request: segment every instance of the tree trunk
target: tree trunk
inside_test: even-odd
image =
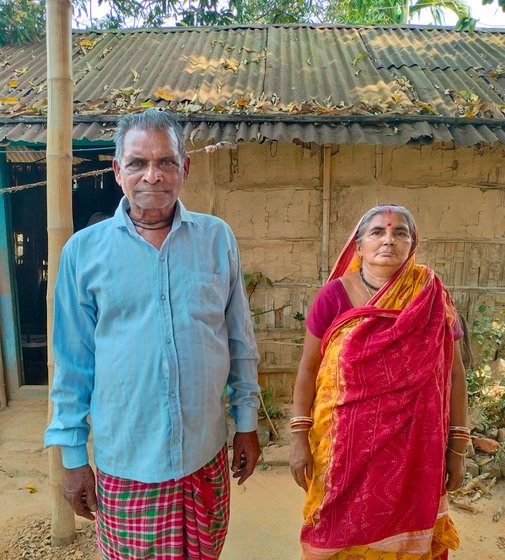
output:
[[[48,0],[46,13],[48,106],[47,131],[47,208],[48,254],[47,317],[49,391],[51,390],[54,372],[54,359],[52,349],[53,316],[54,308],[54,287],[60,260],[61,249],[72,233],[72,119],[73,97],[71,36],[71,23],[72,3],[68,0]],[[52,506],[51,543],[54,547],[72,543],[75,537],[75,520],[73,511],[63,497],[63,484],[64,472],[59,448],[51,447],[49,451],[49,472]],[[49,398],[48,417],[52,418],[53,410],[52,403]]]

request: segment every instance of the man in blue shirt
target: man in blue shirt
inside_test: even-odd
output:
[[[76,233],[64,247],[55,292],[55,322],[53,343],[56,365],[53,389],[54,415],[45,435],[45,445],[60,445],[65,472],[65,496],[78,515],[97,520],[97,541],[103,557],[108,560],[134,558],[217,559],[224,543],[229,515],[229,479],[227,462],[224,390],[227,385],[231,412],[236,425],[231,468],[240,485],[252,474],[260,454],[256,430],[258,399],[257,368],[258,356],[244,287],[236,241],[228,225],[216,217],[187,211],[179,198],[190,167],[181,127],[168,113],[152,110],[126,116],[117,124],[114,174],[125,195],[113,217]],[[86,446],[90,430],[88,415],[92,420],[96,477],[90,465]]]

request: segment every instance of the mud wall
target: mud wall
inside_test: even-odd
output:
[[[304,332],[303,320],[313,298],[358,219],[365,211],[376,204],[389,202],[404,205],[414,214],[422,237],[417,260],[435,268],[452,292],[458,308],[472,322],[479,304],[484,301],[501,309],[505,307],[505,149],[501,147],[455,149],[450,146],[389,147],[361,145],[332,146],[326,151],[319,147],[308,149],[291,143],[263,144],[250,143],[233,150],[221,150],[212,154],[198,153],[193,156],[190,176],[182,198],[189,209],[219,215],[231,225],[239,242],[244,273],[260,273],[274,284],[270,287],[265,280],[259,282],[251,297],[251,306],[255,311],[255,326],[261,357],[260,369],[262,383],[271,385],[277,394],[289,394],[300,353],[300,345]],[[326,232],[323,217],[325,210],[330,214]],[[329,204],[324,205],[324,190]],[[325,250],[323,240],[330,239]]]

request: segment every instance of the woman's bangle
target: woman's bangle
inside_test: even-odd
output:
[[[447,447],[447,450],[461,457],[466,457],[468,453],[468,451],[465,451],[464,453],[456,451],[450,447]]]
[[[307,423],[311,425],[313,425],[313,421],[312,417],[308,416],[295,416],[290,419],[290,425],[297,423]]]
[[[470,434],[470,430],[468,427],[462,426],[450,426],[449,428],[449,432],[457,431],[462,432],[469,434]]]
[[[290,431],[291,434],[302,432],[309,432],[310,428],[295,428]]]

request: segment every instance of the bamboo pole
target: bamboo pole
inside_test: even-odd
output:
[[[331,194],[330,190],[331,184],[331,146],[325,144],[322,149],[323,165],[323,177],[322,216],[322,236],[321,259],[321,281],[323,284],[327,281],[329,274],[329,248],[330,226],[330,198]]]
[[[54,299],[54,288],[62,247],[73,231],[72,218],[71,178],[72,174],[72,119],[73,97],[71,42],[71,23],[72,3],[68,0],[47,0],[46,15],[48,107],[47,130],[47,211],[48,257],[47,316],[49,390],[51,390],[54,372],[54,359],[52,349],[52,342]],[[51,447],[49,451],[49,473],[52,509],[51,542],[52,546],[61,546],[73,542],[75,537],[75,519],[73,511],[63,497],[64,471],[59,448]],[[53,408],[49,398],[48,411],[48,419],[52,418]]]

